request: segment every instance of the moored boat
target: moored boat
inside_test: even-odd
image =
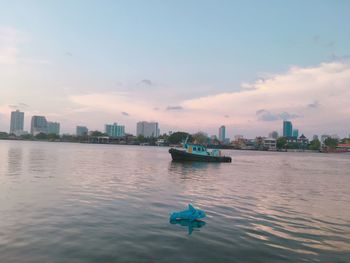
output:
[[[205,146],[198,144],[189,144],[185,143],[183,148],[173,148],[169,149],[169,153],[171,154],[173,162],[174,161],[192,161],[199,162],[197,161],[204,162],[230,162],[232,161],[231,157],[222,155],[220,150],[215,149],[209,152]]]

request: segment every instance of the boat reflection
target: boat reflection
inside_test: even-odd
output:
[[[197,220],[191,221],[187,219],[179,219],[175,220],[170,220],[170,223],[173,224],[177,224],[182,226],[183,227],[187,227],[188,231],[188,235],[191,235],[194,230],[197,229],[204,227],[206,224],[206,222],[201,220]]]

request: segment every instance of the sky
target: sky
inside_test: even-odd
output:
[[[171,131],[205,132],[211,135],[217,135],[220,126],[225,124],[228,138],[238,134],[250,137],[260,135],[267,136],[269,132],[276,130],[281,133],[283,120],[291,120],[294,127],[307,136],[326,134],[337,134],[342,137],[349,136],[350,130],[350,1],[343,0],[321,1],[288,1],[180,0],[158,1],[152,0],[104,1],[32,1],[0,0],[0,131],[8,131],[10,124],[10,112],[16,108],[25,112],[25,129],[29,130],[31,115],[44,115],[50,121],[61,122],[61,133],[74,133],[76,125],[85,125],[91,130],[103,130],[106,123],[116,123],[125,125],[126,132],[135,133],[137,121],[158,121],[162,134]]]

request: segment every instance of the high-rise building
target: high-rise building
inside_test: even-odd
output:
[[[24,120],[24,112],[21,112],[18,110],[11,112],[10,132],[10,134],[14,134],[17,136],[19,136],[23,134]]]
[[[88,128],[84,126],[77,126],[76,129],[76,136],[83,136],[88,134]]]
[[[54,134],[59,135],[60,133],[60,123],[56,122],[47,122],[47,133],[50,134]]]
[[[225,132],[226,129],[224,125],[222,125],[219,129],[219,140],[220,142],[224,142],[225,140],[225,134],[226,130]]]
[[[298,129],[293,129],[292,136],[292,137],[297,138],[299,137],[299,133]]]
[[[32,116],[31,123],[31,134],[35,136],[36,135],[40,133],[45,133],[46,135],[48,131],[47,127],[48,129],[47,121],[45,117],[43,116]]]
[[[313,135],[313,140],[319,140],[318,135]]]
[[[125,127],[123,125],[119,125],[116,123],[112,123],[114,124],[106,124],[105,127],[105,133],[106,133],[111,137],[121,137],[125,136]]]
[[[292,127],[292,123],[289,121],[283,121],[283,137],[292,137],[292,131],[293,131]]]
[[[141,135],[147,138],[154,137],[156,138],[159,137],[160,133],[159,127],[157,122],[150,122],[142,121],[137,123],[137,130],[136,135],[139,136]]]
[[[269,133],[269,138],[277,139],[278,137],[278,132],[276,131],[271,131],[273,132]]]

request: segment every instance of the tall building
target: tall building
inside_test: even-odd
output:
[[[299,138],[299,133],[298,129],[293,129],[292,136],[292,137],[297,138]]]
[[[292,123],[289,121],[283,121],[283,137],[292,137],[292,131],[293,131],[292,127]]]
[[[14,134],[17,136],[19,136],[23,134],[24,120],[24,112],[21,112],[18,110],[11,112],[10,132],[10,134]]]
[[[48,126],[46,118],[43,116],[32,116],[31,123],[31,134],[35,136],[36,135],[40,133],[44,133],[47,134],[48,130],[47,131]]]
[[[47,133],[50,134],[54,134],[59,135],[60,133],[60,123],[56,122],[47,122]]]
[[[84,126],[77,126],[76,129],[76,136],[83,136],[88,134],[88,128]]]
[[[278,137],[278,132],[276,131],[271,131],[273,132],[269,133],[269,138],[277,139]]]
[[[224,142],[225,140],[225,134],[226,130],[225,132],[226,129],[224,125],[222,125],[219,129],[219,140],[220,142]]]
[[[150,122],[142,121],[137,123],[137,130],[136,135],[139,136],[141,135],[147,138],[154,137],[156,138],[159,137],[160,133],[159,127],[157,122]]]
[[[111,137],[121,137],[125,136],[125,127],[123,125],[119,125],[116,123],[112,123],[114,124],[106,124],[105,127],[105,133],[106,133]]]

